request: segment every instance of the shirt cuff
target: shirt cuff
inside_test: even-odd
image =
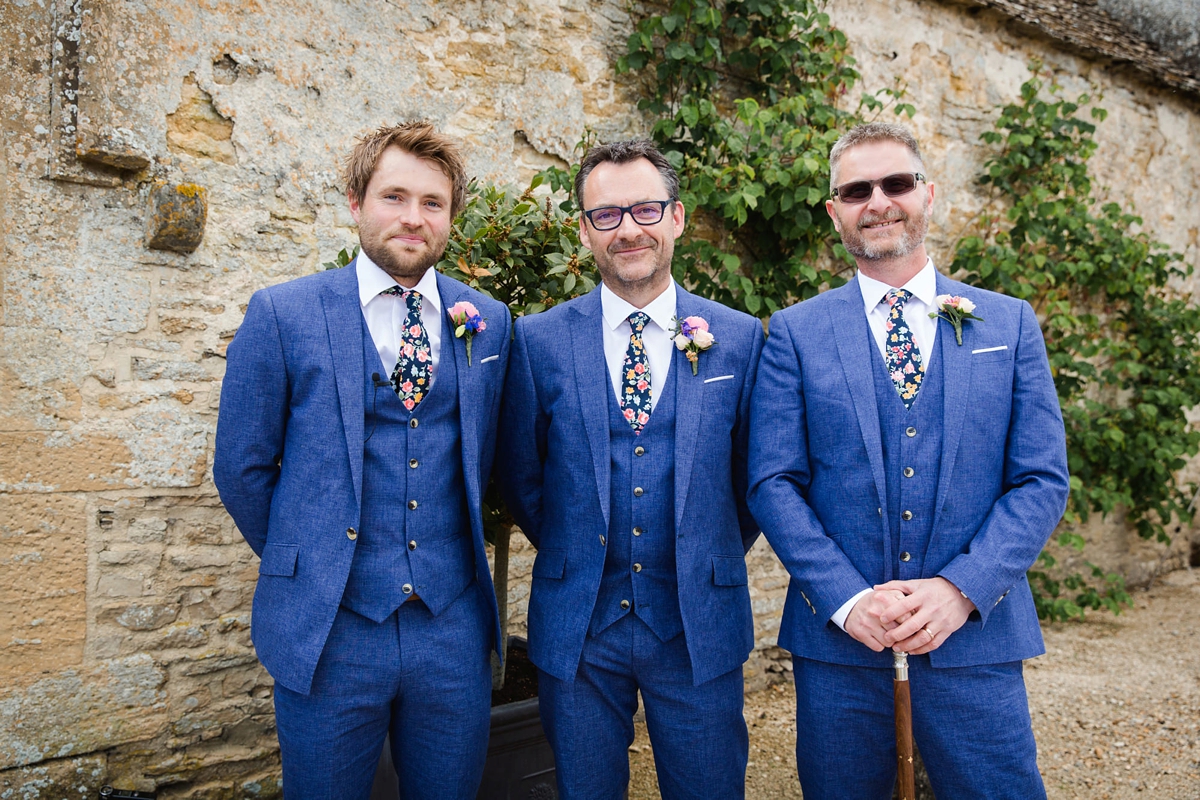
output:
[[[861,591],[846,602],[834,613],[831,619],[841,630],[845,631],[845,622],[850,612],[858,601],[864,596],[872,592],[874,590],[869,588]]]

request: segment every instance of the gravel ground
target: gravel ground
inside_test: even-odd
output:
[[[1091,612],[1084,621],[1044,625],[1047,655],[1026,663],[1026,678],[1041,767],[1050,800],[1200,800],[1200,570],[1180,570],[1162,577],[1149,590],[1134,592],[1134,607],[1118,615]],[[795,768],[794,692],[789,684],[746,695],[746,713],[751,737],[746,796],[751,800],[801,799]],[[629,800],[658,798],[651,748],[644,724],[639,723],[630,755],[632,772]]]

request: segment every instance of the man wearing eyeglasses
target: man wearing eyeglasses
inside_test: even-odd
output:
[[[628,750],[640,691],[663,798],[743,798],[748,741],[743,715],[742,667],[753,645],[753,625],[744,555],[759,533],[745,503],[749,398],[764,335],[760,321],[689,293],[671,279],[671,260],[686,217],[673,167],[649,141],[594,146],[584,158],[575,183],[582,242],[593,252],[603,284],[584,296],[518,321],[501,415],[498,474],[509,507],[538,552],[533,568],[528,620],[530,657],[538,667],[541,715],[555,758],[560,798],[621,798],[629,781]]]
[[[938,798],[1044,798],[1022,674],[1022,660],[1045,652],[1026,574],[1061,517],[1069,491],[1063,423],[1037,318],[1028,303],[952,281],[937,272],[923,245],[935,194],[913,136],[901,126],[870,123],[847,132],[831,149],[831,198],[825,206],[859,270],[855,280],[772,316],[752,405],[750,507],[791,577],[778,643],[793,653],[798,709],[798,769],[805,800],[891,798],[896,771],[890,649],[909,653],[914,736]]]

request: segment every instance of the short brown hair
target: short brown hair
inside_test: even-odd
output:
[[[900,125],[888,123],[867,123],[855,127],[841,136],[833,146],[829,156],[831,189],[834,185],[834,180],[841,157],[845,151],[859,145],[884,141],[894,142],[903,145],[915,159],[921,172],[925,169],[917,141],[908,129]]]
[[[675,170],[666,158],[650,140],[631,140],[593,146],[585,154],[575,179],[574,187],[579,209],[584,210],[583,193],[586,180],[595,167],[602,163],[624,164],[643,158],[649,161],[659,172],[664,182],[668,195],[668,200],[675,201],[679,200],[679,178]]]
[[[452,181],[451,218],[457,217],[465,205],[467,181],[465,164],[457,145],[451,138],[437,132],[429,122],[413,121],[390,126],[383,126],[359,138],[344,163],[343,176],[347,194],[353,197],[361,204],[365,199],[366,189],[384,151],[393,145],[418,158],[434,162]]]

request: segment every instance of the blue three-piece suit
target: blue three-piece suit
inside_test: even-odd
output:
[[[409,413],[386,379],[393,365],[382,364],[361,311],[355,264],[255,292],[229,352],[218,425],[214,478],[225,506],[262,563],[253,605],[252,634],[258,656],[276,682],[277,723],[288,797],[365,798],[388,729],[404,798],[474,798],[486,754],[491,686],[488,651],[498,638],[496,605],[484,549],[480,502],[491,468],[496,423],[512,331],[506,307],[445,276],[436,275],[443,317],[438,373],[429,394]],[[474,337],[471,362],[445,310],[460,300],[473,302],[489,325]]]
[[[761,322],[675,287],[677,317],[704,316],[718,344],[700,354],[696,376],[684,352],[672,349],[669,373],[648,424],[637,435],[621,412],[605,362],[601,289],[540,314],[518,319],[501,420],[498,451],[505,464],[496,473],[518,523],[537,549],[528,614],[530,657],[539,669],[541,715],[555,753],[560,797],[611,799],[621,797],[629,778],[627,749],[634,739],[633,719],[640,690],[664,798],[742,797],[747,753],[741,667],[753,646],[753,624],[744,555],[759,533],[745,505],[749,397],[763,338]]]
[[[901,401],[868,325],[857,280],[773,315],[753,398],[749,502],[756,519],[791,576],[779,643],[793,653],[798,703],[798,765],[805,798],[889,798],[895,776],[890,652],[875,653],[836,626],[830,617],[860,590],[894,579],[947,578],[979,609],[935,651],[909,659],[915,736],[939,799],[1042,797],[1020,661],[1045,652],[1026,573],[1062,515],[1068,492],[1064,428],[1038,321],[1029,304],[937,276],[937,292],[971,298],[982,321],[967,321],[958,346],[951,325],[941,320],[924,381],[911,409]]]

